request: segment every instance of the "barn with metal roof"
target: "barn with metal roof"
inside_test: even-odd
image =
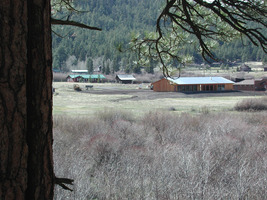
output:
[[[265,78],[259,79],[244,80],[240,82],[234,84],[234,88],[235,90],[239,90],[256,91],[266,91],[267,87],[267,77],[263,77]]]
[[[159,92],[187,92],[206,91],[218,91],[233,90],[233,86],[234,82],[222,77],[185,77],[173,78],[167,77],[169,78],[164,78],[158,81],[153,83],[153,90]]]
[[[134,83],[132,82],[136,80],[136,78],[132,75],[124,74],[122,75],[116,75],[116,78],[115,78],[117,82],[122,83]]]

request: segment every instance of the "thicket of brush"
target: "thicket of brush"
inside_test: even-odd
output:
[[[267,97],[261,97],[263,98],[251,99],[245,99],[239,102],[235,105],[234,109],[238,111],[262,111],[267,110]]]
[[[55,199],[146,199],[150,200],[157,199],[255,199],[267,199],[267,142],[266,112],[252,113],[240,113],[236,114],[220,113],[214,114],[208,113],[192,116],[188,114],[175,115],[171,113],[152,112],[147,114],[141,119],[136,120],[132,118],[130,113],[112,111],[96,113],[95,119],[59,117],[54,118],[54,159],[56,176],[75,179],[73,192],[66,191],[57,186],[55,192]]]

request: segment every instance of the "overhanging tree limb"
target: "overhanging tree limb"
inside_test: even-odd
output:
[[[76,26],[76,27],[88,29],[93,30],[102,31],[102,29],[101,28],[89,26],[82,23],[76,22],[77,21],[62,20],[51,18],[51,24],[54,25],[65,25]]]
[[[208,55],[210,58],[212,54],[209,49],[205,48],[205,42],[202,37],[208,37],[212,32],[212,35],[217,36],[221,36],[223,32],[215,31],[210,32],[213,27],[206,27],[202,24],[197,22],[197,19],[193,19],[194,15],[198,18],[202,18],[204,22],[206,18],[205,14],[201,14],[194,8],[198,6],[206,9],[216,15],[215,16],[219,17],[222,22],[227,24],[240,33],[248,37],[253,44],[257,46],[261,46],[265,53],[267,50],[267,46],[266,37],[263,28],[260,32],[259,28],[253,28],[247,26],[249,22],[256,22],[266,28],[266,18],[267,12],[266,7],[264,3],[260,1],[248,1],[238,0],[233,2],[232,0],[224,0],[222,1],[218,0],[211,3],[201,0],[196,0],[190,1],[186,0],[166,1],[166,6],[161,14],[157,20],[157,31],[162,32],[162,27],[158,25],[161,20],[165,20],[169,18],[171,21],[181,27],[189,26],[189,29],[184,28],[184,30],[194,35],[198,38],[199,42],[202,47],[202,55]],[[179,11],[179,15],[175,14]]]
[[[178,42],[180,41],[170,42],[176,40],[180,33],[185,34],[187,33],[196,37],[199,49],[200,49],[203,59],[209,62],[211,59],[218,60],[212,52],[212,47],[215,46],[218,41],[229,41],[233,38],[242,37],[246,36],[253,45],[261,47],[264,52],[267,53],[267,39],[266,35],[267,19],[266,21],[267,11],[265,2],[260,0],[216,0],[212,1],[196,0],[166,0],[165,6],[162,9],[162,11],[157,19],[156,24],[157,37],[139,39],[132,42],[132,49],[136,49],[140,56],[148,56],[151,58],[155,58],[162,64],[164,76],[168,76],[167,64],[170,64],[169,61],[174,59],[179,60],[181,57],[179,49],[176,47],[177,51],[172,51],[175,47],[184,45],[185,41]],[[146,48],[147,53],[142,50],[146,43],[148,50]],[[171,48],[167,48],[169,44]],[[169,56],[169,60],[165,58]]]

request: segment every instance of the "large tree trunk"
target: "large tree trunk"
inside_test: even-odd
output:
[[[0,60],[1,64],[0,73],[0,146],[0,199],[23,199],[25,191],[27,187],[27,162],[28,154],[26,140],[27,131],[26,126],[27,113],[26,82],[27,52],[27,11],[26,4],[21,1],[13,2],[6,0],[0,0]]]
[[[0,61],[1,65],[0,72],[0,199],[53,199],[54,178],[52,154],[52,73],[51,66],[52,62],[50,18],[50,0],[0,0]]]

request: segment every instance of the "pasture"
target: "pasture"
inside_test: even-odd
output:
[[[81,92],[74,91],[73,87],[74,83],[62,82],[54,82],[53,85],[56,91],[53,97],[53,115],[61,115],[91,117],[96,113],[100,111],[111,110],[130,112],[135,117],[139,117],[151,111],[170,111],[179,114],[184,112],[193,114],[197,114],[203,112],[218,112],[222,111],[235,112],[231,110],[237,102],[243,99],[250,98],[258,98],[265,95],[265,93],[259,92],[236,92],[214,93],[208,93],[188,94],[169,92],[154,92],[150,90],[148,84],[126,84],[128,85],[109,83],[94,83],[92,89],[86,90],[87,83],[78,83],[82,90]]]

